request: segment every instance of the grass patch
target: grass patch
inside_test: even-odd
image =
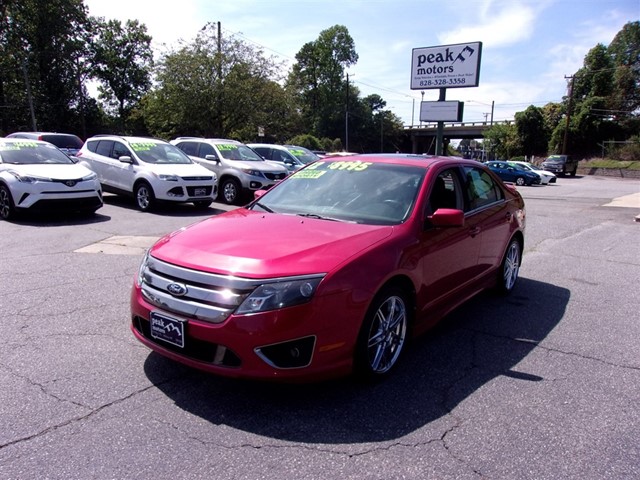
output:
[[[632,170],[640,170],[640,161],[620,161],[605,159],[591,159],[580,162],[579,166],[587,168],[604,168]]]

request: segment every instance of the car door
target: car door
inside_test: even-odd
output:
[[[474,273],[478,276],[484,275],[499,265],[506,247],[505,240],[509,235],[509,231],[512,219],[512,214],[506,201],[503,188],[487,171],[480,167],[464,166],[463,170],[466,178],[466,189],[468,201],[468,209],[465,214],[465,221],[478,237],[480,241],[479,248],[478,263]]]
[[[114,184],[118,188],[128,192],[132,192],[135,175],[135,164],[137,164],[137,159],[128,147],[124,144],[115,140],[114,143],[112,154],[113,161],[110,167],[110,172],[109,176],[113,179]],[[122,157],[128,157],[132,160],[129,162],[124,162],[119,159]]]
[[[418,303],[421,307],[421,317],[438,310],[439,306],[449,304],[447,299],[460,294],[478,275],[478,257],[481,243],[481,239],[475,225],[477,221],[476,215],[465,215],[465,225],[453,227],[432,227],[428,218],[440,208],[465,210],[464,182],[458,167],[443,170],[430,177],[431,181],[427,203],[424,207],[424,228],[419,237],[419,257],[421,261],[422,282],[418,296]]]
[[[85,158],[90,163],[92,168],[97,174],[102,185],[115,186],[112,177],[110,179],[109,170],[113,161],[112,156],[112,151],[114,142],[111,140],[99,140],[94,151],[95,155],[89,155]]]
[[[200,161],[198,162],[200,163],[211,171],[215,172],[219,180],[221,178],[222,162],[221,164],[220,156],[213,146],[211,144],[203,142],[198,142],[198,150],[196,155]],[[215,157],[216,160],[212,159],[212,157]],[[205,157],[209,156],[209,158]]]

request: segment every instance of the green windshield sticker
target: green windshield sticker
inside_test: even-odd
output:
[[[152,149],[155,145],[155,143],[149,142],[145,143],[132,143],[131,146],[134,151],[147,151]]]
[[[292,177],[294,179],[316,179],[320,177],[326,173],[326,170],[323,171],[306,169],[305,170],[301,170],[293,174]]]
[[[7,151],[14,151],[22,149],[31,149],[39,147],[36,142],[24,141],[19,141],[17,142],[13,142],[9,144],[4,143],[0,144],[0,150]]]
[[[217,148],[221,151],[237,150],[238,148],[238,146],[237,145],[225,144],[216,144]]]
[[[290,151],[293,155],[298,156],[302,156],[306,154],[307,153],[302,150],[292,149]]]
[[[361,171],[366,170],[372,163],[368,162],[354,161],[336,161],[338,162],[333,162],[329,164],[328,168],[334,170],[338,170]]]

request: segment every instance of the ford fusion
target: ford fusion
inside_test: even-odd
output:
[[[318,161],[298,171],[268,191],[257,192],[255,201],[244,207],[216,216],[162,237],[143,257],[131,294],[131,329],[139,341],[159,353],[181,363],[219,375],[257,379],[314,380],[353,373],[368,378],[382,378],[397,364],[410,336],[422,333],[460,304],[487,287],[509,294],[517,280],[524,245],[525,213],[524,201],[513,185],[505,185],[492,171],[477,162],[451,158],[402,155],[359,155]]]

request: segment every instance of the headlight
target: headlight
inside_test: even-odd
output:
[[[169,181],[175,181],[175,182],[179,181],[179,177],[175,175],[161,174],[157,175],[157,176],[160,180]]]
[[[144,277],[144,271],[146,270],[149,256],[149,254],[148,250],[147,250],[144,255],[139,267],[137,276],[136,277],[136,284],[139,288],[142,285]]]
[[[239,307],[236,311],[236,314],[244,314],[255,313],[288,307],[305,303],[310,301],[314,294],[323,276],[316,276],[303,279],[266,283],[260,286],[249,295]]]
[[[97,176],[95,172],[91,172],[91,173],[87,175],[80,180],[84,181],[91,181],[97,178]]]
[[[21,174],[14,170],[8,170],[8,174],[9,173],[15,177],[19,182],[26,183],[34,183],[39,181],[42,182],[49,182],[53,181],[49,178],[40,177]]]
[[[263,177],[263,175],[261,171],[252,169],[244,168],[240,169],[245,173],[249,175],[261,177]]]

